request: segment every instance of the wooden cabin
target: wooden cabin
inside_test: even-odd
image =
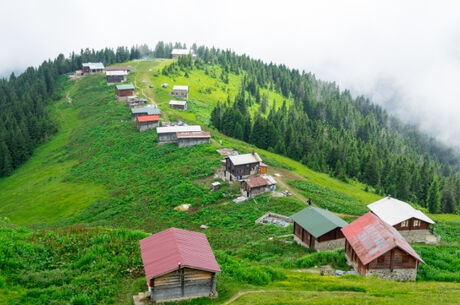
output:
[[[139,131],[142,132],[146,130],[154,128],[158,126],[159,125],[160,117],[159,115],[140,115],[142,116],[137,116],[136,121],[137,119],[137,126]]]
[[[133,121],[136,121],[137,117],[143,115],[161,115],[161,112],[159,108],[155,105],[145,105],[147,106],[139,107],[135,107],[131,108],[132,118]]]
[[[179,147],[190,146],[198,145],[199,144],[209,144],[211,136],[209,132],[200,131],[197,131],[193,132],[178,132],[176,133],[177,143]]]
[[[107,70],[106,73],[106,79],[108,84],[112,84],[121,82],[125,82],[127,79],[128,72],[127,71],[117,70]]]
[[[419,210],[417,210],[407,203],[389,196],[368,205],[370,211],[384,221],[392,226],[401,233],[402,236],[409,242],[435,242],[437,241],[436,236],[431,232],[429,227],[435,223],[429,217]]]
[[[320,251],[331,250],[340,248],[344,248],[345,243],[344,236],[341,229],[348,224],[343,220],[328,210],[310,206],[296,213],[291,216],[294,222],[293,232],[295,241],[302,246]]]
[[[217,297],[216,282],[216,273],[221,271],[210,246],[205,234],[176,228],[171,228],[155,234],[140,241],[141,254],[151,301],[160,303],[177,301],[201,297]]]
[[[187,49],[180,49],[174,48],[176,49],[172,49],[171,54],[171,58],[173,59],[177,59],[181,56],[186,56],[190,54],[190,51]]]
[[[255,175],[260,174],[260,163],[263,161],[257,153],[254,152],[250,154],[235,155],[233,156],[226,156],[225,161],[224,176],[225,180],[230,181],[245,179],[251,176]]]
[[[188,107],[188,105],[187,101],[185,101],[171,100],[169,103],[170,108],[186,111]]]
[[[83,74],[89,74],[100,73],[104,72],[104,65],[100,62],[96,63],[92,63],[91,62],[87,63],[83,63],[82,65],[82,68]]]
[[[175,85],[172,90],[171,93],[172,96],[176,98],[187,99],[188,99],[188,97],[189,87],[185,85]]]
[[[116,85],[115,88],[115,92],[117,99],[121,100],[122,99],[128,99],[128,97],[134,96],[134,86],[131,84],[123,84],[119,85]]]
[[[352,265],[357,272],[363,276],[376,276],[383,279],[402,281],[415,281],[419,262],[424,262],[398,231],[393,227],[379,218],[375,214],[368,212],[343,228],[342,231],[345,237],[345,251],[348,262]]]
[[[106,67],[106,71],[122,71],[127,72],[128,75],[131,71],[131,67],[129,66],[108,66],[110,67]]]
[[[167,143],[176,142],[178,141],[177,136],[178,133],[199,132],[203,131],[201,130],[201,125],[193,125],[187,126],[189,125],[181,126],[178,125],[174,126],[157,127],[158,140],[159,144]]]
[[[243,196],[250,198],[262,193],[273,191],[276,189],[276,180],[272,176],[268,175],[262,175],[260,176],[251,177],[242,181],[241,186],[241,192]]]

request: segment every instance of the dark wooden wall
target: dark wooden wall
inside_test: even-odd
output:
[[[191,298],[210,295],[215,288],[215,273],[189,268],[182,268],[182,269],[174,271],[151,280],[151,301],[164,301],[185,298]]]
[[[294,235],[298,237],[302,242],[310,248],[313,249],[315,248],[315,244],[316,238],[307,231],[301,226],[295,222],[294,223]]]
[[[344,238],[344,236],[341,230],[342,229],[338,227],[326,233],[319,237],[318,236],[318,241],[321,242],[332,240],[341,239],[339,238]]]
[[[134,95],[134,91],[133,89],[127,90],[118,90],[116,87],[116,95],[120,97],[125,96],[132,96]]]
[[[228,157],[226,160],[226,170],[235,176],[246,176],[251,174],[251,171],[253,171],[255,167],[259,166],[259,162],[252,163],[248,164],[239,165],[235,166],[230,160]]]
[[[393,227],[399,231],[412,230],[424,230],[428,229],[429,225],[427,222],[413,218],[410,218],[408,221],[408,226],[404,227],[401,226],[401,223],[399,223],[393,226]],[[414,227],[414,221],[417,220],[420,222],[420,225],[416,227],[415,225]]]

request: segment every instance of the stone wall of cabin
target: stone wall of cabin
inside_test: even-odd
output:
[[[338,249],[343,249],[345,244],[345,239],[343,238],[338,239],[321,242],[316,241],[315,248],[316,250],[320,251],[324,251]]]
[[[177,140],[177,133],[175,132],[171,132],[169,133],[164,133],[158,134],[158,142],[161,143],[176,142]]]
[[[411,230],[399,231],[400,234],[405,238],[407,242],[411,243],[416,242],[421,242],[425,243],[427,241],[427,237],[432,237],[436,238],[437,237],[428,230],[429,229],[425,229],[423,230]]]
[[[369,277],[376,276],[381,279],[387,280],[402,281],[416,281],[417,269],[413,268],[414,269],[393,269],[393,271],[392,271],[388,269],[371,269],[367,270],[366,275],[366,277]]]
[[[169,273],[154,279],[151,282],[151,300],[155,302],[165,302],[182,300],[203,297],[216,297],[217,293],[215,283],[215,273],[188,268],[184,268]]]

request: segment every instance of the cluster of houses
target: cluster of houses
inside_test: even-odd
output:
[[[376,276],[383,279],[403,281],[411,281],[415,280],[419,263],[425,263],[407,242],[437,242],[436,237],[429,231],[429,225],[435,223],[422,212],[415,209],[407,203],[388,196],[378,201],[368,205],[370,211],[349,224],[331,212],[320,208],[310,206],[291,216],[294,223],[293,233],[295,242],[303,246],[320,251],[344,248],[348,262],[352,265],[357,273],[364,276]]]
[[[405,203],[389,196],[378,201],[368,205],[370,211],[349,224],[328,210],[310,206],[290,216],[293,226],[294,240],[302,246],[320,251],[343,248],[348,262],[361,276],[376,276],[382,279],[404,281],[411,281],[415,280],[419,263],[425,263],[409,244],[406,238],[414,242],[424,242],[433,235],[428,229],[429,224],[435,224],[429,217]],[[148,297],[155,302],[168,302],[201,297],[217,297],[216,273],[221,272],[205,234],[175,228],[171,228],[141,240],[140,247],[148,288]],[[252,153],[253,159],[246,155],[239,155],[252,161],[259,159]]]
[[[189,87],[185,85],[174,85],[171,94],[174,98],[181,99],[179,100],[170,100],[169,104],[170,108],[186,111],[188,107],[188,104],[187,99],[188,99]]]

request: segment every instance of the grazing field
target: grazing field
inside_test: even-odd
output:
[[[258,225],[254,221],[268,211],[289,215],[305,207],[304,198],[312,197],[315,204],[339,213],[348,221],[366,212],[366,204],[378,200],[381,196],[365,191],[365,185],[352,181],[347,183],[313,171],[298,162],[227,137],[209,127],[209,115],[213,105],[237,93],[243,75],[229,74],[228,84],[212,74],[219,75],[218,67],[188,71],[188,75],[165,76],[160,72],[171,60],[128,62],[134,68],[128,80],[136,85],[136,93],[159,105],[164,119],[197,123],[213,134],[211,144],[180,148],[174,144],[158,145],[155,131],[138,132],[127,107],[114,99],[114,87],[106,85],[103,75],[88,76],[75,81],[62,80],[62,96],[69,95],[73,103],[64,98],[49,107],[60,123],[58,134],[39,148],[31,159],[10,177],[0,180],[0,217],[7,219],[0,221],[0,304],[132,304],[132,295],[147,289],[140,258],[138,239],[172,226],[205,232],[223,271],[217,278],[218,298],[186,301],[181,304],[303,304],[308,300],[315,304],[354,304],[357,300],[370,304],[406,304],[413,301],[422,304],[456,304],[460,298],[458,260],[458,239],[460,224],[458,216],[433,215],[440,224],[435,230],[444,240],[440,246],[415,245],[428,264],[422,267],[417,283],[396,283],[350,276],[340,277],[323,277],[309,272],[316,272],[319,266],[328,264],[343,270],[347,270],[342,250],[316,253],[292,243],[292,226],[285,228],[269,225]],[[224,183],[219,191],[212,191],[209,185],[222,157],[215,152],[217,148],[230,147],[242,152],[257,151],[270,167],[270,173],[281,173],[279,190],[289,187],[295,194],[290,197],[272,197],[269,193],[243,203],[236,204],[231,201],[238,193],[237,186]],[[169,92],[174,84],[190,85],[190,112],[168,109]],[[278,106],[284,99],[278,92],[268,91],[269,100]],[[191,204],[189,211],[179,211],[174,208],[182,204]],[[205,230],[199,229],[202,223],[210,227]],[[161,83],[168,83],[169,88],[162,88]]]

